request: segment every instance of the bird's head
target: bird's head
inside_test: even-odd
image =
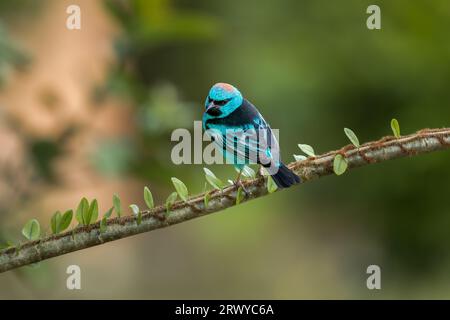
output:
[[[217,83],[211,88],[205,102],[205,113],[211,118],[219,118],[226,117],[239,107],[242,103],[243,99],[242,94],[233,86],[229,84],[225,83]]]

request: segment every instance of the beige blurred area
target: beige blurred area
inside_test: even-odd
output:
[[[128,106],[122,101],[119,108],[114,100],[104,101],[100,109],[92,98],[93,87],[105,80],[105,72],[114,59],[111,43],[118,30],[104,11],[101,1],[76,1],[82,9],[82,30],[69,30],[65,27],[67,16],[66,9],[74,1],[45,1],[45,8],[24,20],[15,22],[12,35],[32,56],[32,62],[25,72],[14,72],[0,94],[1,122],[13,122],[17,128],[16,133],[3,124],[0,129],[0,141],[2,149],[0,156],[0,169],[2,173],[0,184],[0,197],[5,201],[18,203],[15,215],[3,223],[14,226],[19,232],[21,224],[33,215],[41,221],[48,221],[56,208],[66,209],[75,207],[81,197],[98,198],[100,203],[110,203],[113,192],[123,195],[124,201],[131,202],[131,196],[141,190],[142,182],[131,179],[114,179],[102,177],[92,167],[87,156],[95,146],[95,141],[105,137],[111,138],[132,131],[128,120],[131,116]],[[69,124],[83,128],[65,143],[65,156],[57,161],[55,170],[60,181],[58,186],[47,185],[33,178],[33,170],[24,153],[21,139],[25,136],[44,138],[57,138]],[[125,277],[134,258],[129,255],[133,240],[114,243],[112,252],[89,250],[65,261],[64,257],[51,262],[52,275],[59,279],[64,275],[65,266],[71,262],[89,267],[100,262],[116,266],[119,272],[111,277]],[[13,272],[0,276],[0,298],[30,298],[59,297],[52,293],[55,282],[50,286],[46,283],[43,295],[33,293],[25,281],[21,283],[20,272]],[[33,193],[32,201],[22,202],[14,196],[23,192]],[[116,250],[125,253],[119,260],[114,259]],[[60,291],[61,297],[66,296],[64,291]],[[104,295],[110,291],[105,288]],[[110,281],[106,276],[105,283]]]
[[[109,181],[99,176],[90,167],[86,155],[94,146],[94,141],[100,137],[112,137],[132,130],[129,124],[130,110],[121,101],[121,107],[117,107],[117,102],[106,100],[104,108],[98,108],[92,98],[93,87],[104,80],[106,69],[114,60],[111,45],[112,39],[117,33],[117,29],[105,13],[100,1],[81,1],[83,20],[82,30],[68,30],[65,26],[67,15],[65,11],[72,1],[46,1],[45,9],[30,21],[23,22],[13,36],[24,44],[32,55],[32,63],[26,72],[15,73],[2,91],[0,102],[4,114],[16,123],[24,135],[46,138],[51,137],[55,138],[62,134],[63,130],[71,124],[84,128],[66,144],[68,155],[59,161],[56,169],[58,177],[63,181],[65,187],[52,190],[45,190],[40,197],[41,205],[47,207],[63,207],[74,203],[84,194],[90,197],[109,197],[113,190],[121,191],[126,190],[133,186],[134,182],[129,180],[130,185],[121,188],[123,181]]]

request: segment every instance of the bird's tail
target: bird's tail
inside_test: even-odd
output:
[[[299,176],[298,176],[292,171],[288,168],[282,163],[281,164],[276,174],[272,175],[272,177],[276,184],[279,188],[286,188],[298,183],[301,181]]]

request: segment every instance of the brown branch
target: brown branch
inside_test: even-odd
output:
[[[169,215],[164,218],[166,208],[162,205],[151,210],[142,212],[142,223],[138,226],[134,215],[110,219],[105,232],[100,233],[99,222],[88,226],[78,227],[73,230],[60,234],[46,237],[37,241],[27,242],[17,247],[6,249],[0,252],[0,272],[4,272],[15,268],[34,263],[57,256],[149,231],[169,226],[223,210],[234,205],[237,191],[235,186],[230,186],[221,191],[213,191],[207,209],[204,205],[204,194],[193,197],[186,203],[180,201],[174,204]],[[450,127],[441,129],[425,129],[411,135],[399,138],[391,137],[385,137],[378,141],[367,143],[357,148],[351,145],[336,151],[332,151],[320,156],[289,164],[289,167],[299,175],[304,183],[333,173],[333,162],[335,155],[339,153],[345,156],[348,161],[348,168],[350,169],[383,161],[447,149],[450,145]],[[248,193],[243,202],[263,196],[268,193],[264,176],[255,179],[245,181],[244,185]]]

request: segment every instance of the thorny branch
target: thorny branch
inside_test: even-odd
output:
[[[213,191],[206,209],[204,205],[204,194],[193,197],[186,203],[181,201],[174,204],[169,215],[165,215],[166,208],[162,206],[142,212],[142,222],[138,226],[135,215],[109,219],[106,230],[101,234],[99,222],[88,226],[79,227],[61,234],[49,236],[35,241],[27,242],[17,247],[9,248],[0,252],[0,273],[16,268],[68,253],[157,229],[166,227],[226,209],[235,205],[237,191],[235,186],[230,186],[221,191]],[[297,173],[302,179],[302,183],[308,182],[333,173],[333,161],[336,154],[342,154],[347,160],[349,169],[388,160],[448,149],[450,145],[450,127],[441,129],[425,129],[413,134],[399,138],[391,137],[385,137],[378,141],[370,142],[360,146],[359,148],[349,145],[339,150],[329,152],[320,156],[312,157],[302,161],[290,163],[289,167]],[[243,182],[248,194],[242,202],[261,197],[267,194],[266,180],[263,176]]]

